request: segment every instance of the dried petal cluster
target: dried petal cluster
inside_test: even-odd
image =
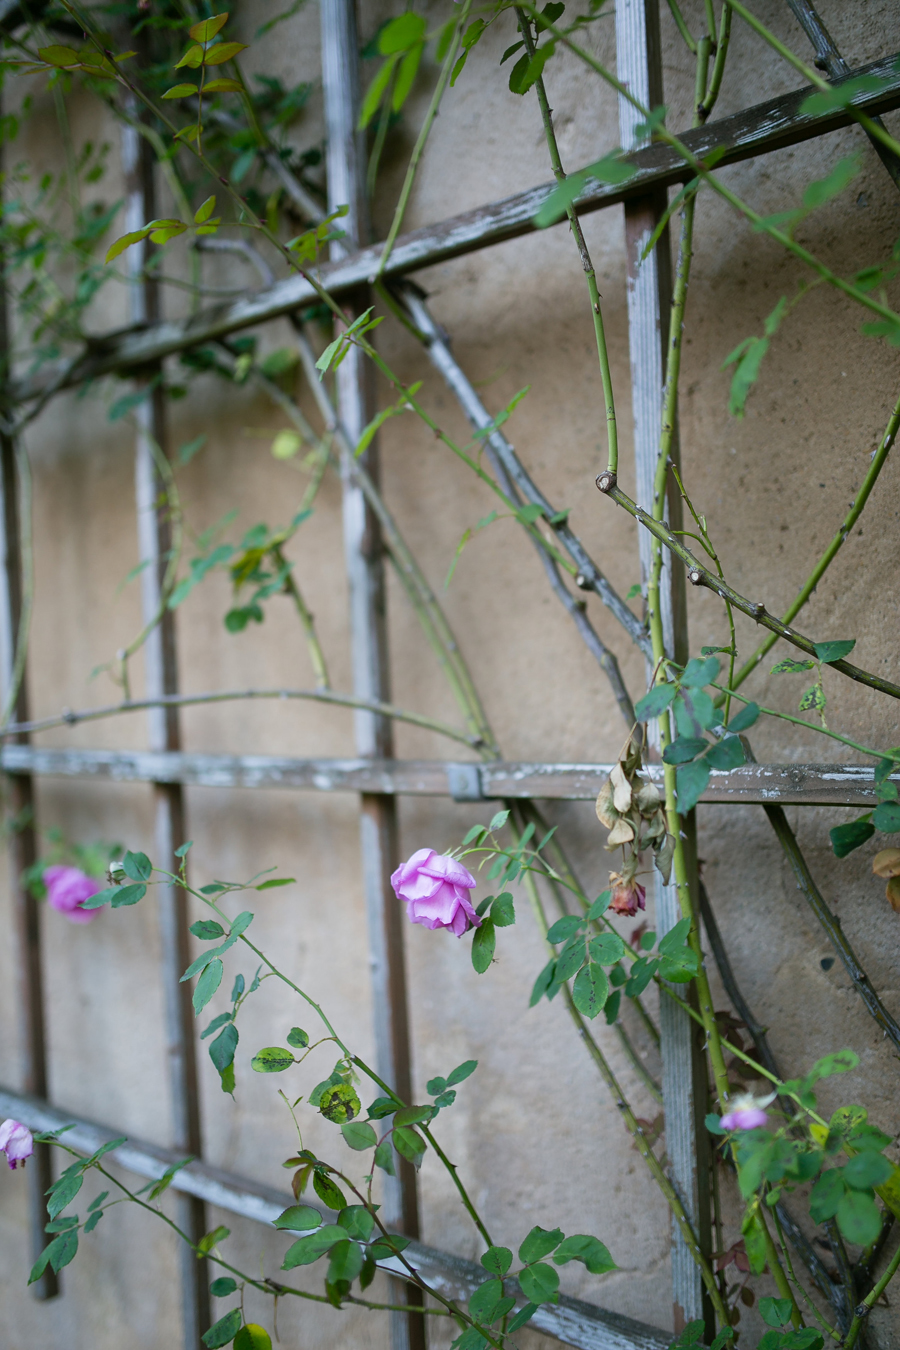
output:
[[[625,757],[619,760],[597,796],[595,808],[599,821],[610,831],[605,847],[609,851],[622,847],[624,860],[621,870],[609,873],[613,894],[611,908],[617,912],[632,915],[645,907],[645,890],[636,880],[643,851],[652,849],[657,867],[664,881],[669,881],[676,842],[669,832],[662,797],[654,783],[639,775],[642,765],[640,749],[630,743]]]

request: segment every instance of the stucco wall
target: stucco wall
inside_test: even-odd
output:
[[[601,1280],[566,1266],[563,1289],[665,1328],[672,1324],[666,1211],[558,1002],[526,1011],[528,992],[545,955],[524,898],[489,975],[475,976],[464,943],[414,927],[406,932],[416,1087],[470,1056],[480,1067],[440,1122],[442,1138],[498,1239],[514,1247],[533,1223],[598,1234],[621,1267]],[[823,286],[806,299],[779,332],[742,422],[729,417],[723,358],[799,283],[803,271],[708,193],[699,207],[680,417],[684,477],[736,588],[781,613],[844,515],[897,396],[897,351],[859,334],[860,314]],[[566,229],[559,228],[437,267],[419,276],[462,364],[495,411],[526,383],[532,390],[507,427],[519,453],[623,594],[639,579],[635,528],[592,484],[605,459],[601,391],[581,267]],[[87,678],[140,628],[138,585],[118,586],[137,559],[130,427],[105,417],[116,386],[57,397],[27,436],[33,463],[36,590],[29,691],[36,716],[116,697],[105,676]],[[698,813],[704,874],[744,989],[787,1073],[800,1072],[822,1053],[852,1044],[863,1060],[855,1075],[822,1086],[824,1107],[860,1100],[888,1133],[897,1131],[896,1061],[853,991],[806,907],[760,809],[713,806]],[[275,864],[298,884],[258,897],[255,933],[366,1055],[372,1047],[356,801],[348,795],[187,789],[193,877],[238,877]],[[511,521],[499,521],[468,544],[444,600],[506,758],[573,762],[614,758],[624,735],[608,686],[550,593],[533,551]],[[157,919],[151,901],[78,928],[51,911],[43,915],[52,1097],[58,1104],[164,1144],[168,1136]],[[166,1231],[124,1206],[108,1215],[63,1277],[64,1299],[38,1306],[25,1291],[25,1188],[18,1174],[0,1177],[0,1341],[11,1350],[178,1344],[174,1252]],[[549,178],[536,102],[511,95],[496,62],[513,37],[508,16],[478,47],[438,118],[406,219],[413,228]],[[173,445],[206,431],[209,443],[179,477],[187,519],[198,532],[237,507],[237,529],[289,520],[306,479],[271,457],[262,429],[285,425],[260,396],[207,378],[171,409]],[[882,258],[897,237],[898,193],[859,130],[846,130],[722,173],[764,213],[794,206],[806,183],[855,148],[863,166],[851,188],[803,225],[803,241],[839,273]],[[817,637],[856,637],[858,664],[896,678],[899,467],[886,466],[861,524],[808,605],[802,626]],[[236,1102],[223,1096],[204,1049],[199,1057],[208,1161],[283,1186],[292,1134],[273,1081],[250,1073],[249,1055],[304,1018],[270,981],[242,1014]],[[382,436],[385,496],[433,584],[440,587],[462,532],[492,509],[489,493],[407,415],[390,421]],[[228,583],[217,575],[195,591],[177,613],[183,689],[312,684],[308,655],[286,601],[271,602],[264,625],[234,636],[223,629]],[[899,1013],[897,923],[868,866],[875,844],[836,863],[826,833],[847,812],[788,810],[818,881],[888,1006]],[[313,705],[233,704],[184,712],[185,749],[327,756],[353,753],[351,715]],[[338,483],[329,478],[292,551],[298,580],[315,615],[336,688],[351,688]],[[38,819],[77,840],[116,839],[153,853],[150,788],[41,781]],[[587,163],[618,142],[615,97],[564,54],[550,67],[549,86],[566,167]],[[623,485],[632,486],[622,214],[617,207],[585,221],[600,281],[623,439]],[[394,701],[454,722],[454,704],[403,596],[390,579],[389,610]],[[821,11],[851,66],[900,48],[900,15],[887,0],[823,1]],[[364,1314],[282,1302],[278,1315],[282,1345],[387,1345],[387,1325]],[[797,79],[737,23],[720,115],[796,87]],[[318,12],[311,3],[248,52],[248,69],[317,80]],[[850,737],[885,746],[898,742],[895,706],[828,671],[829,723]],[[421,1173],[423,1240],[473,1259],[480,1247],[447,1179],[429,1156]],[[400,801],[402,850],[449,847],[492,809],[414,798]],[[404,380],[424,379],[423,399],[442,425],[466,438],[463,419],[412,336],[388,321],[378,331],[381,348]],[[590,803],[549,807],[590,887],[602,888],[608,863]],[[389,158],[374,215],[382,236],[431,87],[431,69],[420,80]],[[774,720],[752,734],[760,761],[855,758]],[[662,15],[670,126],[688,125],[693,75],[666,12]],[[18,1082],[13,949],[0,945],[0,1081]],[[41,736],[45,745],[140,747],[146,729],[138,716]],[[235,1264],[275,1271],[284,1242],[247,1221],[212,1214],[231,1228]],[[722,607],[706,592],[689,595],[691,650],[726,639]],[[638,697],[644,664],[593,598],[590,615]],[[597,1036],[640,1115],[656,1114],[609,1028],[595,1024]],[[19,148],[42,162],[53,155],[52,108],[44,95]],[[805,58],[804,41],[781,0],[759,0],[755,12]],[[401,724],[395,735],[399,757],[442,757],[449,745]],[[762,702],[793,711],[796,686],[760,672],[748,686]],[[74,138],[118,135],[85,99],[73,106]],[[872,1344],[885,1350],[900,1333],[888,1310],[875,1312]],[[612,17],[591,29],[592,49],[614,64]],[[108,290],[97,326],[124,323],[122,290]],[[318,92],[296,134],[305,145],[321,136]],[[367,35],[400,4],[364,3],[360,20]],[[237,262],[208,268],[221,285],[254,281]],[[332,1127],[313,1121],[310,1146],[342,1149]],[[738,1235],[735,1197],[725,1194],[730,1242]],[[751,623],[738,618],[742,653],[756,645]],[[250,1297],[246,1311],[269,1324],[269,1311]],[[449,1327],[435,1325],[431,1344],[449,1344]],[[262,340],[275,347],[288,339],[275,325]],[[318,1267],[297,1282],[318,1289]]]

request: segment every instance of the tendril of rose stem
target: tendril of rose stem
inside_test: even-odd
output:
[[[898,400],[861,486],[849,511],[838,530],[793,601],[783,616],[783,623],[790,623],[810,599],[822,577],[848,538],[853,527],[861,515],[893,445],[900,425],[900,400]],[[752,672],[778,639],[777,634],[769,634],[741,668],[730,684],[733,689],[737,688]],[[718,706],[724,701],[721,696],[716,701]]]
[[[697,1266],[717,1313],[724,1326],[728,1324],[727,1312],[712,1271],[702,1252],[692,1225],[679,1197],[645,1138],[644,1133],[609,1064],[574,1004],[567,982],[563,988],[567,1011],[623,1117],[639,1153],[647,1164],[653,1178],[665,1198],[678,1225],[683,1239]],[[541,898],[534,880],[528,873],[531,869],[527,869],[523,875],[530,902],[541,932],[546,940],[549,929]]]
[[[665,509],[668,464],[673,446],[684,320],[692,255],[693,224],[696,196],[685,199],[682,209],[682,225],[677,258],[669,329],[659,449],[654,480],[653,519],[662,521]],[[677,809],[675,768],[664,762],[664,787],[667,828],[675,843],[672,865],[674,879],[682,915],[690,920],[689,943],[697,961],[697,973],[694,978],[718,1100],[723,1113],[729,1100],[730,1088],[709,984],[704,965],[699,933],[699,921],[689,883],[680,819]],[[662,547],[654,537],[647,591],[647,604],[657,682],[665,678],[662,664],[666,658],[661,603]],[[667,709],[658,719],[661,751],[665,750],[672,740],[670,715]]]
[[[406,211],[420,160],[433,124],[438,114],[445,90],[458,55],[461,35],[469,15],[473,0],[464,0],[427,112],[412,152],[407,170],[378,266],[376,280],[382,276],[391,254]]]
[[[730,204],[759,230],[766,233],[817,273],[822,279],[872,312],[900,328],[900,315],[852,283],[845,281],[790,236],[762,216],[716,178],[715,174],[677,137],[662,124],[655,128],[655,136],[676,150],[692,169],[704,179],[716,193]],[[570,39],[557,25],[542,19],[542,24],[558,41],[586,64],[622,96],[644,117],[650,117],[650,111],[608,70],[588,52]],[[849,106],[846,112],[862,125],[869,120]],[[536,6],[524,2],[520,7],[534,17],[538,15]],[[878,138],[884,140],[888,133],[882,132]],[[895,148],[889,136],[890,148]]]
[[[438,1291],[426,1284],[416,1270],[408,1261],[403,1252],[399,1251],[394,1254],[407,1270],[413,1283],[443,1304],[450,1315],[463,1319],[470,1327],[475,1325],[474,1319],[458,1306],[456,1302],[445,1297]],[[368,1209],[384,1238],[390,1240],[393,1235],[387,1230],[374,1208],[367,1207],[365,1196],[351,1179],[341,1169],[326,1164],[328,1171],[342,1180],[347,1187],[362,1203]],[[495,1340],[488,1332],[484,1332],[491,1344],[502,1350],[502,1341]],[[487,1238],[488,1246],[494,1245]]]
[[[818,659],[813,640],[768,613],[763,604],[750,601],[723,580],[713,578],[711,573],[679,540],[663,520],[649,514],[622,491],[613,477],[601,473],[597,480],[598,489],[624,509],[686,566],[692,585],[707,587],[723,601],[728,599],[736,609],[752,618],[759,625],[775,633],[809,656]],[[900,700],[900,686],[892,682],[856,666],[843,658],[828,663],[833,669],[856,682]]]
[[[107,717],[159,707],[175,707],[196,706],[228,701],[277,698],[319,701],[339,707],[360,708],[428,729],[473,749],[480,748],[480,741],[464,732],[428,717],[385,704],[330,690],[271,689],[267,690],[222,691],[193,695],[167,695],[152,699],[125,701],[119,704],[75,711],[67,710],[60,716],[19,723],[10,723],[0,729],[0,737],[103,719]]]
[[[718,576],[724,580],[724,575],[720,560],[711,540],[705,520],[696,510],[690,497],[685,490],[678,466],[672,462],[671,470],[681,495],[702,534],[700,541],[713,562]],[[737,651],[737,642],[733,609],[729,600],[725,604],[730,634],[729,667],[727,685],[730,691],[734,678],[734,669]],[[730,713],[730,699],[726,697],[724,715],[727,723]]]
[[[837,741],[866,755],[878,759],[891,759],[900,766],[900,750],[877,750],[866,746],[820,725],[814,724],[793,715],[756,704],[761,714],[790,722]],[[756,702],[732,689],[732,691],[715,682],[711,682],[710,687],[717,689],[724,695],[730,695],[746,706]]]
[[[608,473],[616,473],[618,466],[618,444],[615,399],[596,274],[578,217],[573,205],[569,203],[566,213],[581,259],[589,294],[604,398],[608,444]],[[553,172],[557,183],[562,184],[566,180],[543,79],[540,74],[534,83]],[[527,55],[533,59],[535,48],[530,22],[520,7],[515,10]]]
[[[774,35],[738,0],[728,0],[728,7],[732,9],[771,47],[801,74],[811,84],[823,92],[830,91],[833,86],[823,78],[820,72],[809,66]],[[900,156],[900,143],[888,133],[885,127],[881,126],[866,114],[848,106],[847,111],[869,135],[873,136],[895,154]]]

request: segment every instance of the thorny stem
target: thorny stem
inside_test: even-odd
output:
[[[287,571],[283,588],[292,598],[305,634],[308,648],[316,677],[317,688],[326,690],[331,687],[325,657],[315,627],[313,616],[306,605],[298,586],[291,572]],[[287,564],[280,546],[276,546],[272,551],[273,557],[279,568],[287,568]]]
[[[93,1166],[105,1178],[123,1192],[127,1199],[160,1219],[200,1257],[201,1256],[235,1275],[243,1282],[264,1293],[271,1295],[289,1294],[303,1299],[327,1304],[331,1302],[328,1297],[297,1289],[269,1279],[259,1280],[245,1273],[216,1253],[215,1249],[204,1251],[171,1219],[163,1211],[144,1201],[138,1193],[132,1191],[120,1180],[98,1163]],[[408,1305],[397,1305],[381,1303],[349,1295],[344,1301],[375,1310],[392,1311],[410,1311]],[[418,1306],[415,1310],[429,1315],[458,1316],[458,1313]],[[74,1157],[81,1157],[76,1151],[58,1142],[57,1146]],[[429,1288],[428,1293],[434,1294]]]
[[[678,467],[673,462],[671,469],[681,495],[700,531],[701,542],[713,562],[719,577],[723,578],[723,571],[720,560],[710,537],[705,518],[698,513],[684,487]],[[737,647],[737,641],[734,620],[733,609],[730,602],[726,602],[726,611],[729,627],[730,638],[728,688],[732,688]],[[726,723],[729,717],[730,700],[726,696],[724,716]]]
[[[512,497],[514,489],[530,503],[540,506],[545,524],[553,531],[578,568],[576,583],[580,589],[594,592],[618,620],[633,642],[649,656],[649,642],[644,627],[617,594],[587,552],[581,540],[570,528],[566,512],[557,512],[523,467],[512,444],[494,424],[477,393],[453,355],[445,335],[435,321],[417,288],[408,283],[397,288],[406,310],[412,316],[414,334],[426,347],[433,363],[458,400],[470,422],[478,432],[491,430],[486,442],[486,452],[505,491]],[[401,308],[398,317],[408,325],[410,320]],[[616,696],[623,711],[626,702],[617,691]],[[602,666],[600,655],[592,648]]]
[[[839,919],[829,908],[817,886],[782,808],[767,804],[764,809],[771,825],[782,846],[794,872],[798,888],[804,895],[810,907],[825,931],[869,1014],[891,1040],[896,1049],[900,1051],[900,1027],[883,1003],[845,936]]]
[[[677,28],[683,40],[695,57],[697,53],[697,42],[692,36],[683,17],[679,6],[676,0],[668,0],[669,8]]]
[[[765,1213],[765,1204],[758,1203],[756,1215],[763,1232],[768,1266],[780,1295],[791,1303],[791,1321],[794,1327],[799,1329],[804,1323],[793,1290],[784,1270],[774,1241],[771,1235]]]
[[[772,33],[738,0],[727,0],[727,6],[735,11],[748,25],[759,36],[818,90],[826,91],[833,87],[817,71],[810,67]],[[900,143],[889,134],[881,122],[849,107],[847,110],[867,133],[870,139],[877,140],[895,155],[900,155]]]
[[[898,400],[861,486],[849,510],[837,532],[784,615],[783,622],[787,624],[800,612],[815,591],[819,582],[847,539],[860,516],[893,446],[900,426],[900,400]],[[737,688],[755,668],[777,640],[777,635],[773,634],[765,639],[729,683],[732,689]],[[718,706],[724,699],[720,697],[717,701]]]
[[[851,1350],[857,1343],[865,1321],[872,1309],[900,1268],[900,1245],[895,1253],[883,1275],[871,1291],[862,1301],[857,1309],[846,1337],[842,1344],[842,1350]]]
[[[377,517],[392,563],[473,735],[480,742],[482,755],[485,759],[499,758],[499,750],[469,669],[456,638],[430,585],[387,508],[382,496],[365,467],[354,455],[354,448],[316,371],[314,353],[300,326],[295,328],[295,338],[306,378],[327,429],[337,442],[344,471],[361,489],[370,508]],[[265,381],[265,387],[300,428],[304,426],[311,432],[297,405],[271,381]]]
[[[708,118],[717,100],[721,87],[729,47],[732,15],[730,5],[724,0],[721,15],[712,75],[704,98],[697,108],[698,122],[702,125]]]
[[[380,1089],[400,1107],[408,1105],[397,1094],[366,1062],[352,1052],[339,1036],[321,1007],[311,996],[279,969],[243,932],[240,940],[255,953],[274,975],[301,997],[317,1014],[347,1060],[363,1071]],[[489,1246],[493,1245],[481,1220],[456,1170],[426,1127],[421,1128],[453,1180],[465,1207]],[[171,877],[199,900],[213,910],[230,925],[232,921],[214,900],[189,887],[185,886],[183,880]],[[172,876],[164,872],[165,876]]]
[[[643,1129],[624,1095],[612,1070],[601,1050],[574,1004],[567,982],[562,989],[569,1015],[611,1094],[639,1153],[647,1164],[653,1177],[667,1202],[678,1225],[684,1241],[696,1263],[722,1325],[729,1325],[728,1315],[712,1270],[702,1251],[690,1220],[678,1195],[646,1140]],[[533,874],[526,870],[522,876],[541,932],[545,939],[549,927]]]
[[[250,689],[241,691],[218,691],[193,695],[167,695],[155,699],[131,700],[118,704],[77,711],[65,710],[60,716],[20,723],[10,723],[0,730],[0,737],[40,731],[59,726],[76,724],[155,707],[202,705],[235,700],[269,698],[311,700],[370,711],[431,730],[472,748],[476,746],[474,739],[463,732],[434,719],[387,704],[328,689],[307,690],[285,689]]]
[[[672,147],[709,186],[757,229],[764,232],[817,273],[826,282],[890,323],[892,327],[900,326],[900,315],[856,285],[841,278],[787,233],[762,216],[723,184],[708,167],[676,136],[669,132],[663,123],[655,130],[658,138]],[[553,33],[557,40],[591,68],[646,118],[650,111],[601,63],[553,23],[542,21],[549,32]],[[879,139],[890,143],[890,149],[900,148],[875,123],[849,105],[846,113],[866,128],[870,122]],[[522,9],[535,16],[539,13],[534,5],[523,3]]]
[[[402,223],[422,155],[433,124],[438,114],[443,96],[458,54],[461,35],[471,8],[472,0],[464,0],[446,56],[422,126],[413,149],[407,171],[380,259],[376,276],[381,277],[389,259]]]
[[[653,1177],[670,1207],[683,1239],[699,1269],[702,1279],[721,1325],[729,1326],[729,1317],[711,1268],[700,1247],[689,1218],[680,1200],[653,1151],[647,1143],[643,1132],[610,1067],[573,1002],[569,988],[565,985],[563,992],[569,1014],[608,1088],[638,1151],[648,1166]]]
[[[817,660],[814,641],[767,613],[764,604],[749,601],[702,564],[666,525],[651,516],[628,497],[617,485],[615,480],[602,473],[597,480],[598,488],[628,512],[685,564],[688,570],[688,578],[693,585],[708,587],[724,601],[729,601],[735,608],[813,658]],[[842,660],[829,662],[829,667],[866,686],[900,700],[900,686]]]
[[[691,261],[695,196],[689,196],[682,207],[682,225],[671,311],[659,451],[654,481],[653,521],[660,524],[664,517],[668,470],[675,432],[683,328]],[[707,1045],[720,1107],[725,1112],[730,1094],[728,1078],[709,983],[704,966],[699,934],[699,923],[692,898],[680,819],[677,809],[675,768],[664,763],[665,806],[668,830],[675,842],[673,872],[682,914],[691,920],[689,942],[698,962],[698,973],[695,979],[702,1021],[707,1035]],[[655,538],[647,590],[647,605],[657,682],[664,680],[666,653],[661,604],[662,549]],[[672,739],[669,714],[667,710],[658,720],[661,750],[665,749]]]
[[[589,293],[604,397],[608,446],[608,472],[616,474],[618,466],[618,445],[616,412],[610,365],[595,269],[584,236],[574,205],[569,203],[566,213],[580,255]],[[558,184],[566,181],[543,79],[540,75],[535,86],[553,173]],[[517,16],[526,51],[530,57],[534,56],[535,47],[530,22],[522,8],[516,10]]]

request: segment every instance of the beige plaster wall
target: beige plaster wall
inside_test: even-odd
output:
[[[414,927],[406,931],[416,1087],[469,1056],[480,1065],[440,1123],[442,1136],[499,1240],[515,1246],[533,1223],[598,1234],[621,1268],[600,1280],[566,1266],[563,1289],[665,1328],[671,1325],[668,1218],[558,1002],[527,1012],[527,993],[545,955],[523,897],[518,926],[503,933],[497,965],[477,978],[464,943]],[[800,281],[800,268],[708,194],[699,211],[680,418],[685,479],[738,589],[782,610],[832,534],[860,482],[897,394],[897,352],[859,334],[860,315],[825,288],[808,297],[779,333],[742,422],[729,417],[723,359]],[[507,428],[520,454],[623,594],[639,577],[635,529],[592,485],[606,455],[593,338],[579,264],[566,230],[560,228],[431,269],[419,277],[489,407],[499,410],[523,384],[533,387]],[[35,481],[36,596],[29,690],[35,715],[114,699],[107,677],[88,677],[140,628],[138,587],[118,585],[136,561],[131,430],[105,418],[116,385],[58,398],[28,434]],[[896,1062],[838,966],[822,970],[830,946],[804,906],[759,808],[708,807],[699,813],[707,884],[745,990],[788,1074],[802,1071],[818,1054],[852,1044],[863,1060],[854,1077],[823,1086],[825,1108],[859,1099],[882,1129],[897,1131]],[[298,884],[258,898],[254,935],[329,1011],[360,1053],[372,1052],[355,800],[340,795],[187,790],[193,877],[242,876],[276,864]],[[624,734],[606,684],[547,588],[537,559],[511,522],[499,522],[468,544],[444,599],[506,757],[566,761],[611,759]],[[155,909],[149,902],[80,928],[43,914],[52,1096],[58,1104],[164,1144],[168,1131]],[[19,1174],[0,1177],[0,1341],[8,1350],[178,1345],[174,1250],[165,1231],[124,1207],[107,1216],[64,1275],[64,1298],[41,1307],[25,1291],[25,1189]],[[406,220],[410,228],[548,180],[536,103],[511,96],[496,61],[513,38],[508,18],[480,44],[438,119]],[[174,446],[205,430],[209,444],[179,477],[188,520],[199,531],[237,507],[237,530],[290,519],[306,479],[270,456],[264,436],[284,423],[256,393],[203,379],[171,410]],[[860,133],[848,130],[723,172],[761,211],[783,210],[851,148],[863,162],[854,186],[803,226],[803,240],[838,272],[881,258],[898,234],[897,192]],[[898,462],[887,465],[861,524],[807,608],[803,626],[818,637],[856,637],[859,664],[897,678]],[[236,1102],[222,1095],[205,1051],[199,1055],[208,1161],[280,1185],[292,1135],[273,1082],[250,1073],[249,1056],[305,1017],[269,982],[242,1014]],[[487,491],[407,417],[392,420],[382,436],[385,496],[432,582],[440,587],[462,532],[492,509]],[[232,637],[220,622],[230,598],[224,577],[212,578],[177,613],[184,689],[311,684],[309,659],[286,602],[271,602],[264,626]],[[868,869],[874,845],[836,863],[826,830],[848,812],[788,811],[823,890],[889,1007],[900,1012],[896,920]],[[185,748],[321,756],[353,753],[350,715],[312,705],[236,704],[185,711]],[[339,689],[351,687],[338,484],[330,478],[291,552]],[[38,786],[38,819],[78,840],[113,839],[153,852],[149,789],[46,780]],[[550,90],[567,167],[588,163],[618,141],[615,98],[565,55],[551,67]],[[623,441],[623,483],[632,486],[622,217],[617,208],[585,221],[604,300]],[[392,578],[388,606],[395,702],[456,721],[452,699]],[[283,1346],[387,1345],[387,1325],[355,1311],[281,1305],[278,1325]],[[822,13],[852,65],[900,48],[896,5],[823,0]],[[796,87],[796,78],[737,25],[721,114]],[[247,66],[293,79],[318,76],[318,13],[311,3],[252,50]],[[849,736],[887,746],[899,741],[894,705],[828,673],[829,722]],[[400,802],[402,850],[449,847],[492,809],[415,798]],[[424,1240],[473,1259],[480,1246],[445,1177],[429,1156],[421,1173]],[[404,380],[424,379],[423,397],[441,424],[466,439],[462,417],[411,336],[388,321],[378,332],[383,352]],[[603,888],[608,861],[590,804],[550,806],[590,887]],[[431,86],[422,77],[389,158],[374,215],[382,235]],[[771,721],[753,733],[759,759],[840,759],[840,749]],[[0,945],[0,1082],[18,1082],[13,947]],[[246,1221],[212,1214],[229,1225],[235,1264],[275,1271],[284,1241]],[[145,741],[140,717],[44,734],[40,744],[133,747]],[[672,127],[688,123],[693,75],[664,13],[665,68]],[[638,697],[644,665],[593,598],[588,611]],[[689,596],[691,648],[725,639],[724,615],[708,593]],[[639,1113],[656,1114],[609,1028],[595,1032]],[[458,756],[458,749],[401,724],[396,749],[401,757]],[[792,711],[796,686],[759,672],[748,686],[761,701]],[[760,0],[758,15],[805,56],[802,37],[779,0]],[[22,146],[40,162],[54,153],[47,100]],[[117,135],[85,101],[73,112],[74,137]],[[613,19],[600,20],[588,40],[607,65],[614,62]],[[872,1344],[885,1350],[900,1333],[891,1313],[874,1314]],[[393,1],[360,7],[365,34],[402,7]],[[123,323],[122,292],[109,288],[96,325]],[[296,135],[307,145],[321,135],[318,93]],[[254,284],[238,262],[209,269],[219,284]],[[344,1149],[332,1128],[313,1121],[311,1146]],[[725,1195],[729,1243],[737,1236],[738,1207]],[[741,651],[753,650],[752,625],[739,620]],[[436,1325],[431,1344],[448,1345],[450,1328]],[[270,1311],[249,1300],[247,1313],[269,1323]],[[315,1271],[297,1281],[316,1290]]]

